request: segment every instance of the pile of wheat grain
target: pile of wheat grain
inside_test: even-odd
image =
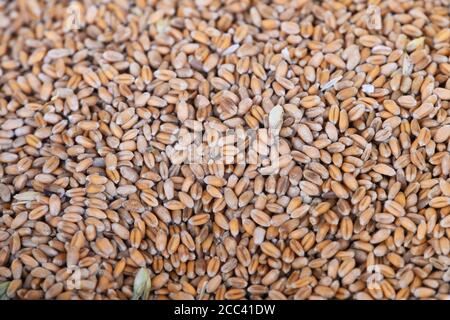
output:
[[[260,0],[81,0],[77,1],[39,0],[0,1],[0,11],[0,297],[11,299],[358,299],[449,299],[450,271],[450,0],[336,0]]]

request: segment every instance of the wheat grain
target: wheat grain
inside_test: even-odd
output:
[[[0,283],[7,283],[6,296],[12,299],[449,299],[450,159],[449,5],[447,1],[395,3],[391,0],[369,3],[318,1],[234,2],[226,3],[185,1],[116,3],[106,1],[50,2],[34,1],[0,3],[2,36],[0,74]]]

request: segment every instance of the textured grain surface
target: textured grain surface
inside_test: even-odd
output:
[[[392,0],[346,1],[156,0],[65,1],[19,0],[0,2],[0,274],[1,297],[19,299],[449,299],[450,265],[450,20],[448,0],[396,1]]]

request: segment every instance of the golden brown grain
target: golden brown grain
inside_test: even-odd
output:
[[[1,44],[0,89],[0,285],[7,284],[6,297],[12,299],[376,299],[449,299],[450,207],[450,18],[448,1],[296,1],[224,1],[31,1],[3,1],[0,5]]]

